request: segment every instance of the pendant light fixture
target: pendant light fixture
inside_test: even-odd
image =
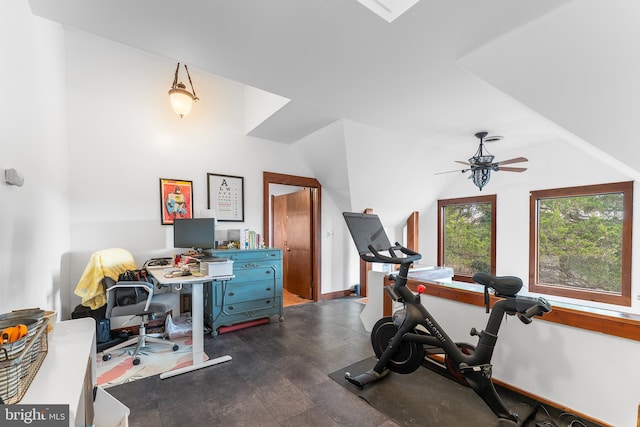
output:
[[[180,65],[178,62],[172,86],[168,93],[170,97],[171,105],[176,114],[177,114],[182,118],[190,112],[193,102],[200,100],[195,93],[189,72],[186,64],[184,65],[191,88],[191,92],[188,91],[183,83],[178,81],[178,76]]]

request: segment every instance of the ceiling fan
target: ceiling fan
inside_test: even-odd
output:
[[[443,172],[439,173],[464,172],[472,171],[469,177],[480,190],[489,182],[491,171],[523,172],[528,169],[521,167],[505,167],[504,165],[529,161],[524,157],[518,157],[498,162],[494,162],[494,156],[488,152],[484,146],[484,142],[490,142],[502,139],[501,137],[495,136],[488,136],[488,132],[483,131],[475,133],[475,137],[480,141],[478,149],[474,155],[467,162],[461,161],[454,162],[466,165],[467,167],[461,170]]]

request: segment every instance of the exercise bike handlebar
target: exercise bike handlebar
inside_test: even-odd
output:
[[[360,254],[361,259],[367,262],[389,263],[396,264],[409,264],[422,258],[420,253],[411,250],[403,246],[396,242],[395,245],[387,249],[387,250],[391,256],[383,255],[371,245],[368,245],[368,248],[371,252],[371,254]],[[406,256],[397,256],[395,251],[399,251]]]
[[[545,299],[541,297],[538,297],[537,302],[526,310],[517,313],[518,318],[524,323],[527,324],[531,323],[534,316],[540,316],[551,311],[551,306],[549,302]]]

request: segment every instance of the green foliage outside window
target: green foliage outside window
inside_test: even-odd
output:
[[[538,200],[538,282],[555,286],[621,294],[622,259],[622,239],[624,212],[624,199],[621,193],[542,199]]]
[[[447,205],[444,209],[444,265],[453,269],[455,275],[472,275],[478,272],[491,272],[491,245],[492,217],[491,213],[492,205],[488,203],[466,203]]]
[[[529,290],[533,292],[631,307],[631,270],[632,248],[633,198],[634,182],[615,183],[532,191],[530,197],[530,265]]]

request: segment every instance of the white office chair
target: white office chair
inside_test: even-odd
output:
[[[139,335],[132,337],[126,341],[104,350],[102,358],[105,361],[110,360],[112,351],[131,346],[137,344],[133,353],[133,365],[138,365],[140,362],[139,351],[150,342],[172,346],[173,351],[178,351],[178,345],[173,342],[161,338],[151,337],[146,334],[145,321],[149,314],[154,313],[165,313],[169,311],[179,303],[179,295],[172,293],[154,293],[153,285],[146,282],[125,281],[115,282],[106,276],[104,279],[106,287],[107,299],[106,318],[109,319],[113,317],[124,316],[135,316],[139,317]],[[133,304],[123,305],[119,306],[116,289],[136,289],[141,290],[146,290],[148,296],[142,300]]]

